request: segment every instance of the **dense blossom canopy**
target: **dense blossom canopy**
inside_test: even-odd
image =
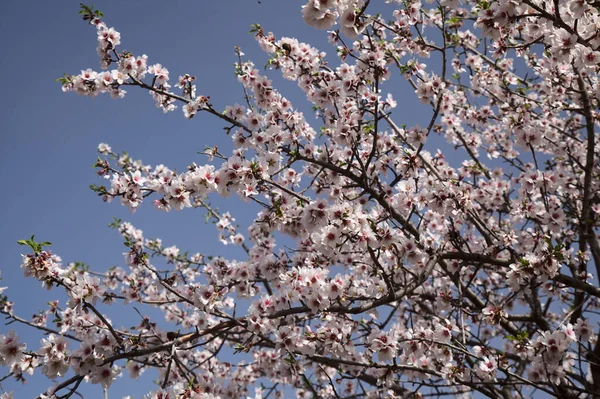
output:
[[[24,273],[70,296],[66,304],[53,303],[38,319],[26,320],[13,312],[13,303],[2,295],[2,314],[48,333],[41,343],[22,343],[13,331],[0,335],[0,361],[17,380],[35,372],[57,381],[40,398],[66,398],[74,395],[83,381],[108,387],[117,376],[136,378],[150,368],[159,370],[159,383],[146,398],[268,398],[294,394],[299,398],[406,398],[432,396],[515,398],[548,395],[566,398],[591,398],[600,396],[600,344],[597,333],[600,263],[600,145],[595,130],[600,122],[600,3],[586,0],[491,0],[387,1],[396,10],[390,15],[374,15],[370,0],[310,0],[300,12],[308,25],[328,31],[339,60],[291,37],[277,37],[256,24],[252,29],[258,44],[270,56],[268,66],[299,85],[318,118],[317,125],[300,112],[239,49],[235,71],[246,96],[223,110],[213,108],[209,93],[197,93],[194,76],[171,77],[167,68],[144,55],[121,50],[121,35],[93,8],[82,6],[82,17],[97,31],[102,73],[90,69],[62,78],[63,90],[91,97],[105,93],[121,99],[129,88],[145,89],[165,113],[180,107],[189,120],[202,111],[222,120],[235,146],[232,153],[206,149],[207,164],[191,164],[184,172],[143,164],[100,143],[96,168],[109,184],[92,188],[107,202],[117,200],[133,212],[146,200],[162,211],[204,208],[224,243],[240,246],[248,256],[243,260],[188,253],[145,236],[129,222],[114,222],[127,243],[126,266],[99,273],[66,263],[35,239],[20,241],[32,250],[21,260]],[[158,323],[147,318],[130,329],[118,329],[102,313],[103,306],[133,306],[140,302],[164,311],[165,320]],[[239,231],[233,215],[211,208],[210,197],[232,195],[262,206],[247,232]],[[393,109],[406,101],[419,101],[431,108],[430,118],[421,126],[407,126],[394,118]],[[441,137],[465,155],[461,163],[450,160],[431,143],[435,135]],[[405,79],[414,87],[414,93],[392,93],[388,80]]]

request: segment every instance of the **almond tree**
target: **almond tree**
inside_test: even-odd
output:
[[[63,91],[94,97],[105,93],[120,99],[129,90],[146,90],[165,113],[180,107],[188,120],[202,112],[221,119],[236,148],[229,154],[214,148],[205,151],[207,164],[192,163],[184,173],[144,164],[101,144],[96,168],[111,184],[92,187],[106,202],[117,200],[133,212],[147,199],[161,211],[201,208],[215,221],[221,241],[241,247],[248,257],[242,261],[185,252],[150,239],[128,222],[114,221],[128,247],[127,266],[100,273],[66,264],[33,238],[19,242],[32,250],[21,262],[25,274],[69,295],[67,304],[52,303],[48,312],[56,321],[22,319],[12,311],[12,303],[2,297],[3,312],[8,318],[49,333],[39,346],[21,343],[13,332],[0,336],[0,360],[14,379],[35,372],[60,381],[40,398],[73,397],[83,381],[109,386],[124,367],[134,379],[147,369],[158,369],[161,381],[146,398],[269,398],[295,393],[298,398],[529,397],[593,398],[600,394],[600,346],[597,335],[600,199],[600,149],[595,130],[599,122],[600,6],[596,1],[492,0],[387,1],[397,10],[391,15],[372,15],[370,0],[311,0],[301,10],[308,25],[327,30],[339,59],[326,59],[318,49],[289,37],[280,38],[256,25],[251,29],[259,45],[270,56],[268,66],[299,85],[318,118],[318,125],[309,121],[238,48],[235,72],[246,96],[222,110],[213,108],[209,93],[197,93],[194,76],[186,74],[172,82],[168,69],[145,55],[122,50],[120,33],[105,23],[101,12],[82,4],[81,15],[97,32],[102,73],[89,69],[61,79]],[[101,313],[106,306],[132,306],[140,302],[163,311],[171,330],[147,318],[130,329],[118,329]],[[392,114],[398,99],[413,101],[412,93],[390,93],[392,79],[407,79],[419,101],[432,107],[424,126],[406,126]],[[232,196],[257,203],[261,209],[246,232],[238,231],[233,214],[217,212],[209,198]],[[461,163],[452,165],[431,137],[439,135],[465,155]],[[236,354],[223,356],[227,346]]]

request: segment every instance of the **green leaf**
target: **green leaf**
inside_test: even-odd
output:
[[[34,253],[36,255],[43,251],[43,247],[53,245],[49,242],[47,242],[37,243],[34,238],[33,234],[30,239],[26,240],[18,240],[16,244],[23,245],[30,247]]]
[[[88,6],[82,3],[80,3],[80,8],[81,8],[78,14],[83,16],[83,20],[86,21],[90,21],[94,19],[95,18],[101,18],[105,15],[100,11],[94,9],[94,5],[92,4]]]
[[[262,26],[261,28],[260,24],[251,24],[251,31],[250,29],[249,34],[254,34],[262,30]]]
[[[101,195],[106,193],[106,187],[104,186],[98,186],[94,184],[92,184],[89,186],[91,190],[100,194]]]
[[[65,73],[63,73],[63,76],[56,79],[55,81],[60,83],[63,85],[65,85],[71,83],[75,77],[75,75],[72,75],[70,76]]]
[[[122,222],[123,221],[119,218],[113,217],[113,220],[108,226],[114,229],[117,229],[120,225]]]

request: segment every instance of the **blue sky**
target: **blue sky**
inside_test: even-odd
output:
[[[55,79],[64,73],[73,74],[89,67],[100,70],[96,52],[96,31],[78,18],[79,1],[56,1],[0,1],[0,43],[5,53],[0,59],[0,68],[4,89],[0,101],[2,124],[0,139],[0,162],[4,183],[0,203],[3,218],[0,227],[0,268],[9,299],[15,302],[15,313],[26,318],[44,307],[46,302],[57,297],[56,291],[46,292],[34,279],[25,279],[20,268],[20,254],[26,250],[15,242],[35,234],[38,239],[53,242],[52,250],[66,262],[81,261],[100,271],[123,262],[124,245],[118,233],[107,227],[113,217],[119,217],[143,229],[146,237],[161,237],[165,245],[177,244],[182,250],[215,254],[231,250],[218,243],[213,225],[206,225],[201,210],[165,213],[156,212],[147,202],[133,215],[116,203],[105,205],[89,188],[90,183],[102,184],[91,166],[95,162],[97,143],[106,142],[116,151],[126,150],[133,157],[151,165],[164,164],[173,169],[182,170],[192,162],[206,162],[196,153],[208,146],[230,147],[219,120],[200,114],[190,121],[184,119],[180,109],[166,115],[156,108],[147,92],[130,88],[125,99],[115,100],[103,95],[93,99],[62,93]],[[121,47],[137,55],[148,54],[149,64],[160,63],[169,68],[172,82],[185,72],[197,76],[198,94],[209,95],[216,109],[223,109],[225,105],[243,101],[242,90],[233,73],[234,46],[238,45],[261,69],[268,59],[248,33],[251,24],[258,23],[278,36],[289,36],[313,44],[330,55],[330,61],[335,64],[334,50],[327,42],[326,33],[308,28],[301,19],[300,10],[303,1],[262,0],[192,1],[107,1],[94,3],[105,15],[106,23],[121,32]],[[410,107],[397,92],[408,88],[396,74],[396,81],[389,88],[401,104],[396,113],[399,123],[428,123],[428,114],[418,113],[424,109],[410,93]],[[273,71],[269,73],[279,90],[305,112],[311,109],[294,83],[284,81]],[[33,378],[25,387],[6,380],[1,386],[6,390],[15,390],[15,397],[33,397],[45,389],[47,381]],[[230,210],[244,227],[252,219],[248,203],[230,200],[215,202],[220,208]],[[110,397],[119,398],[130,393],[138,399],[148,386],[137,388],[125,381],[114,384]],[[16,328],[32,350],[37,350],[42,334],[1,324],[0,333]],[[104,306],[103,310],[119,325],[138,316],[131,307],[117,316],[116,309]],[[100,388],[91,386],[90,397],[100,397]]]

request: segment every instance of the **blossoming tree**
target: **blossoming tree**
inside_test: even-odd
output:
[[[8,297],[1,297],[2,311],[8,318],[48,333],[40,346],[22,343],[13,331],[0,335],[0,361],[13,379],[34,371],[59,382],[39,397],[66,398],[73,396],[84,381],[108,386],[120,374],[135,378],[147,369],[159,370],[159,382],[147,398],[278,398],[293,392],[300,398],[406,398],[432,396],[511,398],[545,395],[569,398],[591,398],[600,396],[600,345],[597,334],[600,203],[600,147],[596,133],[600,95],[600,3],[583,0],[490,0],[388,1],[396,8],[392,15],[372,15],[370,0],[310,0],[301,10],[308,25],[327,30],[339,59],[328,59],[318,50],[293,38],[275,36],[256,24],[251,31],[269,58],[268,66],[299,85],[319,119],[318,126],[310,122],[239,50],[235,71],[246,96],[223,110],[214,109],[208,93],[197,93],[193,75],[182,75],[172,84],[168,69],[147,56],[121,50],[121,34],[105,23],[101,12],[82,4],[81,15],[97,32],[102,73],[89,69],[61,79],[63,90],[81,95],[123,97],[126,89],[146,90],[165,113],[180,107],[188,120],[203,112],[221,119],[234,144],[233,153],[206,149],[207,164],[192,164],[182,173],[115,154],[107,144],[99,145],[98,173],[111,183],[91,186],[107,203],[116,199],[133,212],[146,200],[162,211],[202,208],[215,222],[221,239],[246,251],[244,261],[184,252],[147,238],[128,222],[113,223],[128,245],[127,266],[100,273],[61,263],[59,257],[33,238],[19,242],[31,249],[21,262],[25,274],[69,295],[66,305],[49,304],[56,321],[27,320],[14,313]],[[126,330],[114,326],[101,310],[108,306],[133,306],[140,302],[163,311],[170,330],[148,318]],[[261,209],[246,234],[236,227],[234,218],[211,207],[209,197],[231,195],[257,203]],[[393,116],[397,103],[393,96],[430,105],[431,112],[424,126],[407,126]],[[459,163],[448,162],[431,137],[439,135],[465,155]],[[390,93],[389,80],[407,79],[415,93]]]

